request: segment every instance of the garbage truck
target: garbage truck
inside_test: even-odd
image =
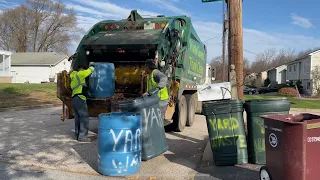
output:
[[[159,15],[155,17],[142,17],[136,10],[132,10],[127,19],[117,20],[105,20],[97,23],[84,35],[77,48],[75,53],[68,59],[71,61],[71,71],[81,65],[89,65],[90,62],[104,62],[113,63],[115,68],[115,91],[114,96],[107,98],[101,98],[89,97],[87,101],[90,117],[96,117],[101,113],[113,112],[113,102],[133,98],[141,97],[146,90],[146,84],[145,61],[148,59],[153,59],[158,69],[167,75],[170,100],[167,111],[171,110],[173,123],[169,124],[165,128],[180,132],[184,130],[185,126],[192,126],[195,120],[195,112],[202,106],[197,99],[197,85],[205,83],[207,74],[206,65],[207,48],[201,41],[193,26],[190,18],[186,16],[179,16],[167,17],[163,15]],[[57,85],[57,97],[61,100],[63,105],[62,112],[62,120],[73,118],[69,72],[64,71],[58,74]]]

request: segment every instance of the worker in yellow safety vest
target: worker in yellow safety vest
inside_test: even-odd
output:
[[[88,93],[87,90],[86,78],[91,75],[94,70],[94,66],[90,63],[90,67],[88,69],[87,67],[83,65],[79,66],[78,70],[73,70],[70,75],[71,80],[71,84],[70,84],[72,91],[72,104],[74,108],[75,118],[75,134],[74,139],[79,141],[86,142],[90,142],[91,140],[92,139],[88,138],[89,120],[89,116],[87,104],[86,102]]]
[[[145,95],[143,96],[151,95],[154,93],[158,94],[160,100],[159,105],[162,113],[162,117],[164,121],[164,125],[167,125],[173,122],[170,120],[166,120],[165,117],[166,110],[169,102],[169,95],[167,87],[168,79],[166,75],[159,70],[157,68],[154,60],[149,58],[146,62],[146,73],[148,74],[147,81],[147,92],[143,94]]]

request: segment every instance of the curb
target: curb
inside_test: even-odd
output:
[[[0,112],[13,111],[20,111],[24,110],[39,109],[45,108],[58,107],[62,105],[50,104],[43,104],[45,105],[29,106],[22,106],[18,107],[6,108],[0,108]]]
[[[291,108],[290,111],[297,112],[305,112],[316,113],[320,113],[320,109],[313,109],[299,108]]]

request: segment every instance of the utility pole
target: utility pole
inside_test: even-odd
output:
[[[223,33],[222,39],[223,37],[222,42],[222,60],[223,65],[222,68],[223,66],[222,73],[222,81],[225,82],[225,73],[226,65],[225,67],[226,63],[226,35],[227,25],[227,21],[225,11],[225,4],[223,1],[222,5],[223,3],[222,9],[223,7],[223,12],[222,10],[223,16],[223,22],[222,27],[223,25],[222,29]],[[229,82],[229,72],[228,74],[228,77],[227,78]],[[230,71],[228,70],[227,70],[228,72]]]
[[[229,30],[228,37],[228,56],[229,64],[234,64],[236,73],[237,89],[238,99],[244,100],[243,99],[243,46],[243,38],[242,17],[242,0],[226,0],[228,5]]]

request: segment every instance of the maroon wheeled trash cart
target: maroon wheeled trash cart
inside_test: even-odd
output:
[[[270,115],[263,115],[265,128],[265,138],[266,160],[266,166],[261,167],[260,172],[260,180],[320,180],[320,157],[318,153],[320,152],[320,116],[311,114],[284,114],[282,115],[276,114]]]

